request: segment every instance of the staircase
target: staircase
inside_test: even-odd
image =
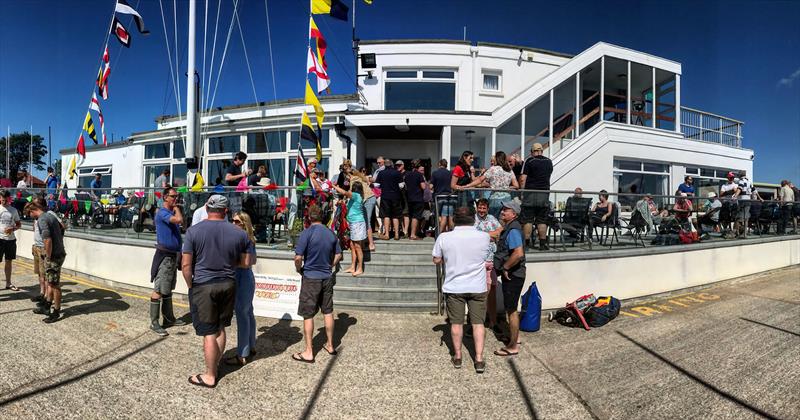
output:
[[[437,297],[436,267],[432,262],[431,253],[434,241],[431,237],[418,241],[402,240],[375,241],[376,250],[371,252],[365,251],[364,274],[357,277],[341,272],[337,275],[334,296],[334,301],[337,308],[367,310],[418,312],[436,311]],[[346,268],[350,262],[350,252],[345,250],[341,267]]]

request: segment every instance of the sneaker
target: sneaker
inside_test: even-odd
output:
[[[454,368],[459,369],[462,367],[462,359],[458,358],[455,358],[454,356],[452,357],[451,358],[451,363],[453,364]]]
[[[481,374],[485,372],[486,365],[485,361],[479,361],[481,362],[476,362],[475,361],[474,366],[476,373]]]
[[[549,250],[549,247],[546,243],[540,242],[539,246],[539,250],[541,251],[545,251]]]
[[[157,323],[151,325],[150,329],[156,333],[158,335],[162,337],[165,337],[169,335],[169,333]]]
[[[175,320],[171,321],[167,321],[165,320],[162,324],[162,328],[167,328],[175,326],[179,327],[188,325],[189,324],[181,319],[177,318]]]
[[[58,309],[53,309],[53,311],[42,321],[48,324],[56,322],[60,320],[60,310]]]

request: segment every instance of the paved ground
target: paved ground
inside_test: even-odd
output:
[[[0,419],[57,418],[311,418],[698,418],[800,418],[800,267],[718,284],[706,289],[622,304],[624,313],[611,324],[588,332],[547,323],[540,332],[523,335],[522,354],[510,360],[489,355],[486,375],[475,375],[468,360],[464,369],[454,370],[448,362],[448,345],[442,345],[442,318],[423,314],[337,313],[337,339],[341,344],[339,356],[319,355],[314,366],[290,361],[290,354],[301,349],[300,323],[258,318],[258,360],[242,368],[225,370],[218,387],[212,391],[190,386],[186,377],[202,368],[201,342],[189,327],[173,328],[169,337],[161,340],[147,330],[147,301],[137,296],[100,289],[77,277],[65,279],[65,319],[48,326],[31,312],[34,283],[29,264],[19,260],[15,268],[15,284],[25,287],[25,293],[0,292]],[[501,346],[492,337],[487,346],[489,352]]]

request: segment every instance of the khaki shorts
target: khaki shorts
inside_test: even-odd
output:
[[[470,324],[475,325],[482,325],[485,320],[487,301],[487,292],[482,293],[446,294],[446,304],[448,317],[451,324],[463,324],[465,319],[465,310],[469,308],[469,316]]]
[[[65,256],[61,256],[57,257],[54,257],[44,263],[46,267],[45,274],[45,278],[48,283],[52,285],[56,286],[60,284],[60,279],[61,269],[63,264],[65,260]]]
[[[43,277],[46,271],[45,258],[45,251],[43,247],[32,246],[32,254],[34,258],[34,273],[38,275]]]

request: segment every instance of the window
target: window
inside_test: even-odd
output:
[[[266,166],[266,177],[270,178],[273,184],[281,186],[285,185],[284,181],[285,159],[282,158],[278,159],[260,159],[252,160],[248,159],[248,168],[252,169],[254,174],[257,173],[257,170],[260,165]]]
[[[670,167],[668,164],[648,162],[621,160],[614,160],[616,191],[621,194],[642,194],[649,193],[655,195],[669,195],[669,175]],[[634,196],[624,196],[620,195],[618,199],[620,205],[629,209],[633,207],[640,197]],[[662,197],[654,197],[654,201],[660,205],[666,205],[666,199]]]
[[[286,152],[286,131],[267,131],[269,132],[253,133],[249,133],[247,137],[247,153],[259,153],[282,152]]]
[[[217,137],[212,137],[208,139],[209,154],[230,153],[234,153],[240,151],[240,137],[237,135],[233,135],[229,136]]]
[[[145,144],[145,159],[155,159],[170,158],[170,143],[159,143],[155,144]]]
[[[290,145],[292,150],[297,150],[298,141],[300,141],[304,150],[311,149],[315,149],[316,146],[307,140],[299,140],[299,131],[291,131]],[[321,133],[322,137],[320,142],[323,149],[330,147],[330,137],[328,129],[323,128]],[[311,157],[308,154],[307,157]]]
[[[153,187],[156,179],[162,174],[165,169],[170,169],[170,165],[166,164],[167,165],[148,165],[144,166],[145,171],[144,174],[144,187]]]
[[[675,74],[658,69],[656,69],[656,127],[673,131],[675,130],[676,86],[676,79]]]
[[[181,159],[185,158],[184,141],[182,140],[176,140],[178,141],[173,141],[173,159]]]
[[[391,70],[386,72],[386,80],[384,84],[385,110],[455,110],[455,71],[449,70]]]
[[[385,110],[455,110],[455,83],[443,82],[385,82]]]
[[[185,164],[172,164],[171,176],[172,178],[171,185],[175,187],[183,186],[187,186],[187,168]]]
[[[513,154],[519,154],[521,146],[522,127],[521,120],[521,113],[518,113],[498,128],[496,134],[496,151],[504,151],[509,156]],[[455,165],[455,162],[451,162],[451,167]]]
[[[484,71],[483,76],[483,81],[482,88],[484,91],[499,92],[501,91],[500,80],[500,74],[496,72]]]
[[[102,187],[112,187],[112,172],[111,167],[95,167],[93,168],[78,168],[78,186],[84,188],[89,188],[97,173],[102,175]]]
[[[214,186],[220,183],[226,186],[224,179],[225,174],[227,169],[232,163],[232,159],[220,159],[216,160],[212,160],[208,161],[208,167],[207,172],[208,176],[205,181],[208,186]]]
[[[289,180],[286,185],[295,185],[300,183],[295,177],[294,173],[296,165],[296,158],[290,158],[289,161]],[[329,164],[330,156],[323,156],[322,162],[319,162],[317,168],[326,173],[328,173]]]

